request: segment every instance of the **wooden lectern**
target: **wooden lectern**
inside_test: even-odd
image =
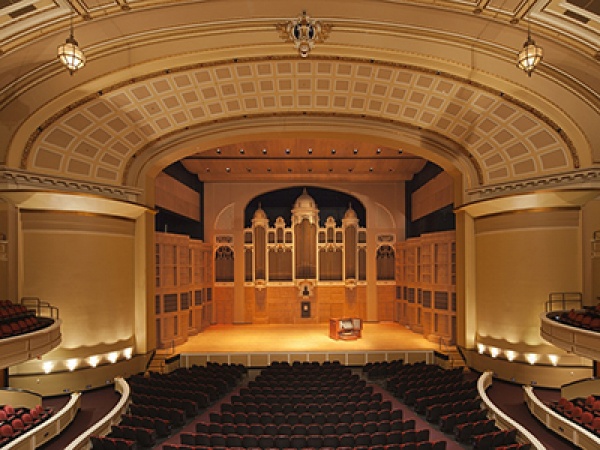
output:
[[[358,318],[330,318],[330,338],[336,340],[353,340],[361,338],[362,330],[362,319]]]

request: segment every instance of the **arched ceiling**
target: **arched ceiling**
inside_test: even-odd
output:
[[[335,176],[357,182],[388,179],[407,180],[429,159],[463,178],[464,198],[561,183],[598,182],[600,153],[599,15],[597,2],[483,2],[305,1],[84,1],[75,3],[25,0],[0,3],[0,68],[0,160],[8,170],[106,186],[144,187],[146,176],[179,159],[203,181],[256,181],[274,178],[323,181]],[[315,46],[308,58],[300,58],[292,44],[280,38],[276,26],[296,18],[303,11],[332,28],[329,37]],[[71,77],[55,58],[56,47],[67,37],[71,15],[77,40],[89,59],[86,66]],[[530,78],[515,67],[515,57],[526,38],[528,26],[546,53],[542,64]]]

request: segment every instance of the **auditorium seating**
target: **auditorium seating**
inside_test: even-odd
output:
[[[18,407],[7,404],[0,406],[0,447],[1,447],[23,434],[31,430],[50,417],[53,413],[52,408],[45,408],[39,405],[34,408]]]
[[[232,390],[245,376],[247,370],[243,365],[210,363],[205,366],[194,366],[189,369],[179,369],[168,374],[151,373],[134,375],[128,380],[132,393],[128,412],[121,417],[121,422],[117,425],[113,425],[109,434],[103,438],[96,437],[93,439],[95,448],[103,449],[118,445],[122,448],[152,448],[159,438],[168,437],[172,431],[183,426],[201,411]]]
[[[587,397],[575,398],[570,400],[562,396],[558,401],[547,403],[547,406],[559,414],[565,417],[591,432],[600,436],[600,396],[588,395]]]
[[[415,419],[404,420],[402,410],[394,410],[391,403],[349,368],[337,363],[293,363],[277,362],[262,371],[226,403],[221,404],[220,411],[211,413],[208,420],[196,423],[195,431],[180,433],[181,446],[192,448],[238,447],[245,448],[309,448],[406,449],[445,449],[445,441],[433,443],[429,441],[429,429],[417,430]]]
[[[27,309],[24,305],[11,303],[13,302],[9,300],[0,300],[0,338],[6,338],[20,335],[41,329],[52,323],[52,319],[36,316],[34,311]]]
[[[559,322],[564,324],[590,330],[596,332],[600,332],[600,303],[593,307],[586,307],[581,310],[576,310],[574,309],[550,316]]]

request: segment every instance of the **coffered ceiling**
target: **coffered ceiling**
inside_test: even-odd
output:
[[[460,178],[465,191],[480,194],[569,182],[596,175],[600,154],[599,1],[378,1],[260,1],[58,0],[0,0],[0,161],[6,169],[93,184],[144,187],[146,180],[168,165],[179,160],[204,182],[243,181],[399,181],[411,179],[429,159]],[[301,58],[292,44],[282,39],[276,27],[296,18],[302,11],[331,28],[327,38],[317,42],[307,58]],[[71,76],[56,59],[56,47],[65,41],[72,23],[75,37],[88,58],[86,66]],[[529,32],[544,49],[544,60],[531,78],[515,67],[515,58]]]

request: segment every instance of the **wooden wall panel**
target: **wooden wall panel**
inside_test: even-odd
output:
[[[219,324],[233,324],[233,307],[234,291],[233,286],[215,286],[214,291],[214,304],[216,307],[216,322]]]

